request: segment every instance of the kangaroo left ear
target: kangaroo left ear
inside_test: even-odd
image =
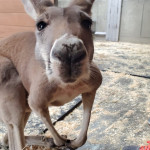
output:
[[[45,8],[52,6],[53,6],[52,2],[49,0],[22,0],[22,2],[26,11],[29,16],[31,16],[35,21],[37,19],[39,15],[45,11]]]
[[[81,10],[89,14],[90,16],[91,14],[91,9],[93,4],[95,0],[74,0],[70,3],[69,7],[70,6],[76,5],[79,6]]]

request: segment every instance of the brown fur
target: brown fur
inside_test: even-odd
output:
[[[13,79],[14,75],[17,79],[22,81],[17,84],[24,86],[19,88],[22,91],[21,96],[28,92],[29,96],[27,101],[31,110],[35,112],[42,120],[50,131],[54,139],[54,143],[58,146],[67,145],[73,148],[81,147],[85,142],[87,137],[87,132],[90,119],[91,111],[97,88],[99,87],[102,81],[102,77],[100,72],[96,65],[92,62],[94,49],[91,30],[83,27],[81,23],[85,18],[89,20],[88,15],[92,6],[93,0],[89,4],[89,0],[82,0],[82,4],[78,1],[73,1],[71,6],[63,9],[54,7],[46,8],[44,14],[38,14],[37,23],[40,20],[48,21],[50,22],[47,27],[42,33],[36,32],[36,36],[33,32],[19,33],[8,38],[0,42],[0,56],[2,56],[9,61],[8,66],[7,63],[1,64],[2,68],[1,75],[1,82],[9,83],[8,79]],[[49,58],[54,42],[66,33],[75,36],[83,41],[84,46],[82,46],[82,50],[87,52],[86,58],[81,58],[84,60],[80,62],[81,68],[78,70],[82,72],[83,76],[82,78],[78,77],[76,82],[70,83],[62,83],[62,81],[55,76],[45,73],[49,65],[48,61],[51,62],[50,58]],[[83,125],[80,134],[77,139],[72,141],[68,144],[66,139],[63,139],[57,132],[53,126],[50,117],[48,110],[48,106],[61,106],[75,98],[78,94],[82,94],[84,110],[83,121]],[[25,115],[28,110],[24,108],[28,105],[26,105],[21,98],[18,104],[23,106],[23,108],[19,107],[22,112],[21,115]],[[87,76],[85,77],[83,69],[85,65],[89,66],[88,69]],[[49,45],[48,49],[44,53],[43,57],[43,52],[41,47],[45,45]],[[40,12],[39,7],[38,8],[34,5],[35,12]],[[24,137],[19,138],[14,139],[19,143],[23,138]],[[18,148],[24,146],[24,142],[23,144],[18,144]],[[18,91],[18,88],[13,90],[14,93],[19,92]],[[78,6],[84,9],[84,13],[83,13]],[[10,75],[5,76],[5,73],[8,71]],[[15,147],[10,150],[20,150]],[[26,124],[21,121],[17,124]],[[23,120],[27,120],[28,117],[24,117]],[[23,0],[26,8],[26,1]],[[61,69],[56,66],[55,68],[59,70]],[[34,0],[30,0],[33,4],[34,4]],[[8,108],[10,112],[13,108]],[[72,55],[76,55],[74,51]],[[5,108],[1,110],[5,112]],[[19,131],[22,132],[22,127]],[[12,73],[11,70],[13,70],[14,74]],[[76,39],[73,36],[72,39]],[[67,56],[67,53],[63,54]],[[10,68],[10,71],[7,70]],[[0,94],[3,96],[3,93]],[[20,114],[16,115],[20,116]],[[86,17],[84,18],[82,16]]]
[[[0,120],[5,123],[6,127],[7,126],[9,138],[9,146],[11,150],[13,150],[22,149],[24,146],[24,124],[25,112],[27,107],[27,103],[26,98],[27,100],[27,94],[24,88],[16,70],[14,67],[14,66],[10,60],[1,56],[0,57]]]

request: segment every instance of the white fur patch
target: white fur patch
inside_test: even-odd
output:
[[[78,37],[71,35],[65,34],[63,35],[59,38],[55,40],[54,45],[52,48],[57,44],[57,42],[61,43],[65,43],[66,45],[75,44],[73,43],[78,43],[80,41],[83,45],[82,39],[81,41]]]

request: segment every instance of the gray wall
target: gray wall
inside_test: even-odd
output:
[[[141,43],[150,43],[150,0],[123,0],[121,21],[120,36],[120,41],[138,42]]]
[[[107,24],[107,14],[108,4],[108,0],[95,0],[95,2],[93,6],[92,13],[92,17],[93,21],[96,21],[96,32],[106,32]]]
[[[120,27],[119,40],[122,41],[131,42],[146,43],[150,43],[150,0],[123,0],[122,7],[122,11],[120,23],[121,24]],[[107,20],[108,4],[108,0],[95,0],[95,2],[92,10],[93,14],[92,15],[93,21],[96,21],[96,32],[106,32],[107,24]],[[68,5],[68,3],[72,0],[58,0],[59,2],[59,6],[64,7]]]

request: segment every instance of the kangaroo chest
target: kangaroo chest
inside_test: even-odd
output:
[[[51,102],[50,103],[51,106],[60,106],[64,105],[64,104],[69,102],[71,101],[76,97],[82,93],[86,92],[88,90],[88,86],[84,84],[82,84],[75,86],[59,87],[58,88],[54,94]]]

